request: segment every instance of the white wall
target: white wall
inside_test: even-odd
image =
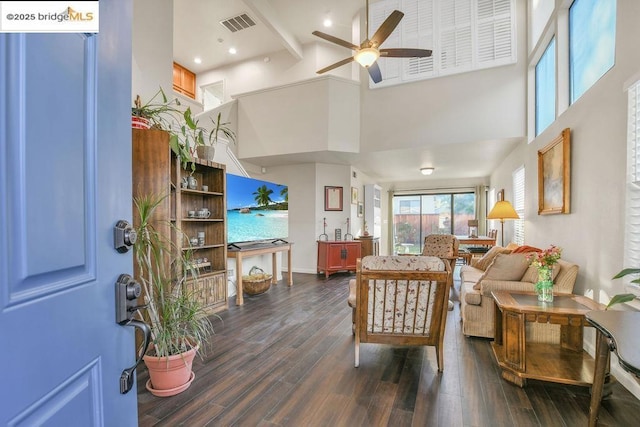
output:
[[[173,56],[173,0],[134,0],[132,39],[133,48],[132,59],[132,101],[138,93],[144,102],[150,99],[161,87],[167,96],[171,96],[173,92],[172,88]]]
[[[196,85],[198,89],[209,84],[220,81],[225,81],[224,101],[229,101],[233,95],[272,87],[317,77],[316,71],[349,56],[345,48],[337,47],[324,43],[312,43],[303,46],[303,59],[298,61],[286,50],[279,51],[269,55],[269,61],[265,62],[263,57],[255,58],[251,60],[235,63],[228,66],[202,73],[197,74]],[[352,69],[356,65],[345,65],[322,75],[331,75],[348,79],[352,79]],[[197,96],[201,96],[201,90],[196,90]]]
[[[604,303],[614,294],[623,292],[622,280],[610,280],[621,268],[638,266],[623,266],[626,154],[626,130],[627,98],[624,89],[630,78],[640,73],[640,51],[637,47],[640,1],[617,1],[616,59],[614,67],[608,72],[546,130],[529,144],[523,142],[491,176],[491,187],[505,189],[508,195],[512,187],[511,174],[518,164],[525,163],[525,243],[544,248],[553,243],[563,248],[563,258],[577,263],[580,268],[574,292],[584,294]],[[565,128],[571,128],[571,214],[537,216],[537,151],[544,147]],[[613,371],[636,396],[640,396],[640,386],[626,375]],[[592,353],[593,341],[587,340],[587,347]],[[617,362],[611,362],[612,369],[619,369]]]
[[[295,83],[237,95],[238,109],[238,158],[250,161],[253,157],[270,156],[284,154],[331,151],[358,152],[360,141],[359,87],[351,81],[331,76],[322,76]]]

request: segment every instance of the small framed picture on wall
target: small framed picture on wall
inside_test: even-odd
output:
[[[343,211],[343,187],[331,186],[325,186],[325,211]]]
[[[355,187],[351,187],[351,204],[355,204],[354,205],[358,203],[358,189]]]

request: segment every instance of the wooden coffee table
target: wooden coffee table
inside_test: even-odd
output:
[[[603,310],[604,306],[584,296],[571,294],[555,294],[553,303],[543,303],[538,301],[535,293],[504,291],[495,291],[491,293],[495,301],[495,340],[492,344],[495,357],[502,370],[503,378],[521,387],[525,385],[528,378],[572,385],[589,386],[593,383],[594,359],[583,350],[583,327],[591,325],[585,320],[585,313],[594,310]],[[561,342],[557,344],[535,343],[527,342],[525,332],[526,322],[548,323],[561,325]]]

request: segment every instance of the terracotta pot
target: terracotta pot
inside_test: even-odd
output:
[[[137,129],[150,129],[150,121],[147,119],[142,117],[136,116],[132,116],[132,128]]]
[[[143,359],[149,371],[150,380],[147,384],[147,389],[153,394],[157,396],[167,396],[177,394],[187,389],[193,379],[192,368],[192,363],[199,346],[197,346],[181,354],[160,358],[155,356],[145,355]]]

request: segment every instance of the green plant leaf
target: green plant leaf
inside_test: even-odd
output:
[[[640,273],[640,268],[625,268],[614,276],[613,279],[621,278],[627,275],[631,274],[635,274]]]
[[[635,294],[629,293],[625,294],[620,294],[614,295],[607,305],[605,309],[606,310],[612,306],[617,304],[629,302],[635,299]]]

